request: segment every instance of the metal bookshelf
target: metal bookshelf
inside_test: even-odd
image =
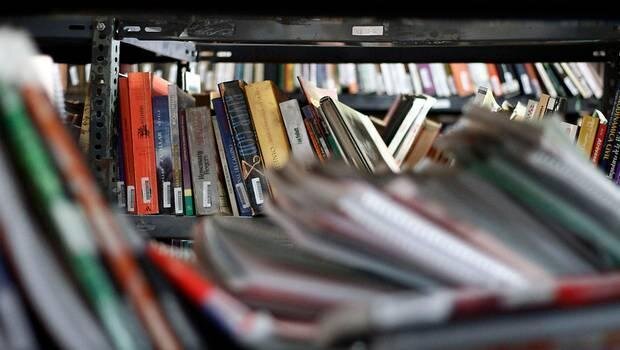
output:
[[[569,99],[568,112],[573,113],[585,108],[597,107],[607,111],[613,102],[611,92],[620,79],[620,20],[533,19],[401,18],[382,19],[367,17],[236,17],[232,16],[164,15],[103,17],[83,15],[73,16],[42,16],[6,19],[17,26],[26,28],[32,34],[42,51],[50,54],[58,61],[73,63],[91,63],[91,121],[89,157],[93,170],[102,186],[111,190],[114,179],[112,162],[115,157],[113,126],[118,68],[118,63],[177,61],[186,67],[188,62],[198,60],[221,62],[494,62],[574,61],[605,62],[605,93],[602,101]],[[141,216],[132,218],[138,229],[158,238],[189,238],[189,228],[197,218],[168,216]],[[354,108],[365,111],[387,110],[393,98],[389,96],[342,95],[341,100]],[[466,102],[467,98],[453,97],[439,100],[435,113],[457,113]]]

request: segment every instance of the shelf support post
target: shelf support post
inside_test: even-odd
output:
[[[114,123],[115,119],[119,67],[120,41],[115,39],[115,32],[116,26],[115,19],[111,17],[95,17],[93,21],[93,32],[90,83],[90,122],[88,159],[97,180],[109,199],[116,200],[116,195],[122,195],[117,182],[119,178],[118,173],[118,168],[116,160],[117,146]]]

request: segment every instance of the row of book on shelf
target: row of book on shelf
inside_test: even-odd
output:
[[[513,120],[505,110],[489,111],[490,94],[481,95],[483,108],[471,105],[462,118],[439,137],[434,144],[449,162],[423,162],[412,172],[371,177],[343,161],[305,164],[294,159],[278,168],[267,168],[264,175],[277,195],[264,201],[265,218],[206,217],[193,227],[193,254],[178,254],[178,248],[145,242],[123,215],[115,215],[91,175],[86,164],[49,97],[23,66],[33,50],[22,34],[0,30],[0,39],[11,56],[0,55],[0,205],[0,291],[5,302],[0,303],[0,318],[8,327],[0,327],[0,348],[123,349],[203,349],[324,349],[353,348],[384,349],[541,348],[611,349],[618,346],[620,322],[620,278],[617,271],[620,259],[620,218],[616,213],[620,203],[620,192],[567,138],[556,118]],[[319,99],[321,110],[346,110],[326,94]],[[224,100],[231,89],[244,85],[233,81],[221,90]]]
[[[283,92],[290,93],[300,90],[298,76],[321,88],[336,89],[338,93],[391,95],[404,94],[426,94],[434,97],[469,96],[474,95],[476,86],[490,86],[496,96],[512,97],[521,95],[532,96],[539,96],[544,93],[554,97],[562,97],[601,98],[603,90],[603,65],[599,63],[575,62],[544,62],[511,64],[505,63],[394,63],[334,64],[292,63],[288,64],[258,63],[192,62],[189,66],[189,70],[178,74],[179,67],[175,63],[165,64],[148,63],[129,65],[123,65],[123,71],[136,71],[149,72],[179,85],[186,84],[187,90],[194,93],[217,90],[217,84],[222,81],[241,80],[251,83],[271,79]],[[73,86],[79,85],[83,78],[88,82],[89,66],[68,66],[67,83]],[[176,81],[180,75],[184,82]]]
[[[218,83],[218,90],[207,94],[191,94],[149,72],[129,72],[119,78],[119,114],[118,203],[130,213],[141,214],[212,215],[252,216],[262,213],[265,196],[275,195],[264,175],[265,169],[282,167],[290,158],[304,164],[337,159],[370,173],[390,171],[395,172],[415,166],[429,151],[441,128],[441,124],[425,118],[436,99],[425,95],[403,95],[395,100],[386,117],[372,119],[339,102],[335,89],[320,89],[300,77],[306,103],[293,99],[284,100],[272,81],[267,80],[248,84],[238,80]],[[81,134],[88,140],[88,131],[85,127]]]

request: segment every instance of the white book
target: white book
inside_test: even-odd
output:
[[[417,67],[417,65],[413,63],[409,63],[408,66],[409,73],[411,80],[413,89],[413,93],[417,95],[423,93],[421,80]]]
[[[399,126],[394,135],[390,141],[388,148],[389,153],[395,156],[396,152],[397,151],[407,132],[411,127],[425,105],[427,98],[415,98],[414,102]]]
[[[536,108],[538,104],[538,101],[534,100],[528,100],[527,106],[526,107],[526,111],[525,118],[529,120],[530,119],[534,119]]]
[[[467,66],[470,74],[471,80],[475,87],[484,86],[492,86],[489,76],[488,69],[485,63],[468,63]]]
[[[317,65],[316,63],[313,63],[309,64],[309,79],[315,86],[319,86],[318,82]]]
[[[299,83],[299,79],[296,78],[300,76],[306,80],[308,79],[303,75],[303,68],[302,64],[298,63],[294,63],[296,64],[293,64],[293,76],[294,74],[293,84],[295,88],[299,88],[300,87]]]
[[[459,94],[458,93],[456,89],[454,77],[453,75],[448,75],[448,85],[450,93],[451,96],[455,96]]]
[[[254,76],[253,78],[254,68],[252,63],[244,63],[243,70],[243,79],[247,84],[254,82]]]
[[[338,76],[337,72],[337,68],[335,64],[327,64],[326,68],[327,74],[327,83],[326,88],[329,89],[333,89],[331,90],[337,89],[338,84],[337,83]]]
[[[542,63],[538,62],[534,64],[534,65],[538,73],[541,78],[546,91],[549,96],[556,97],[558,96],[557,92],[554,87]]]
[[[280,109],[291,147],[293,159],[302,164],[310,164],[317,160],[309,139],[305,126],[298,101],[296,99],[292,99],[280,103]]]
[[[436,99],[428,95],[424,102],[423,106],[409,128],[407,130],[404,136],[402,142],[398,146],[394,154],[394,157],[398,165],[401,166],[410,152],[416,138],[421,131],[425,120],[428,113],[435,103]]]
[[[340,87],[344,87],[348,85],[348,80],[347,73],[346,64],[340,63],[338,65],[337,63],[338,81],[338,85],[339,83]]]
[[[563,79],[562,80],[564,84],[568,89],[572,96],[578,96],[579,92],[577,88],[570,77],[569,77],[567,72],[565,71],[560,63],[553,63],[554,68],[561,74],[562,72],[566,75],[564,77],[560,76],[557,77],[561,79]]]
[[[576,64],[577,63],[562,63],[562,66],[567,73],[574,81],[576,86],[580,93],[583,98],[588,98],[592,97],[593,93],[589,87],[584,77]]]
[[[386,94],[385,86],[384,84],[384,80],[382,74],[377,68],[375,65],[375,69],[376,75],[375,73],[376,88],[376,92],[378,95],[382,95]]]
[[[409,75],[408,75],[404,64],[400,63],[396,64],[396,69],[400,83],[401,89],[401,93],[406,94],[412,94],[413,90],[411,82]]]
[[[381,71],[381,77],[382,75],[386,95],[396,95],[396,91],[394,87],[394,83],[392,79],[392,73],[391,75],[389,64],[385,63],[381,63],[380,65]]]
[[[231,81],[235,79],[235,63],[225,63],[225,74],[223,82],[224,81]]]
[[[602,85],[600,85],[590,69],[587,63],[579,62],[580,63],[574,63],[575,67],[576,66],[587,85],[590,89],[595,97],[595,98],[599,99],[603,97],[603,92]]]
[[[254,81],[257,82],[264,81],[264,63],[255,63],[254,66],[254,74],[253,72],[254,77]],[[296,78],[293,80],[297,80]]]
[[[403,88],[404,88],[401,84],[400,78],[398,73],[397,64],[390,63],[389,65],[389,69],[394,86],[395,94],[402,94]]]
[[[370,94],[378,92],[376,86],[377,82],[375,64],[359,64],[357,68],[358,74],[359,74],[360,90],[363,93]]]
[[[430,64],[432,80],[435,87],[437,96],[442,97],[446,97],[450,96],[450,93],[447,80],[448,79],[443,64],[439,63],[432,63]]]

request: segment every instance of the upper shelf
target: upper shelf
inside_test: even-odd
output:
[[[540,61],[607,61],[617,54],[620,43],[620,20],[602,19],[595,20],[525,19],[462,19],[398,18],[380,19],[365,17],[317,17],[274,17],[182,16],[149,15],[145,16],[118,16],[116,36],[119,40],[131,41],[131,45],[143,48],[150,45],[150,51],[139,53],[134,57],[128,57],[124,51],[120,58],[124,61],[149,60],[148,52],[156,58],[166,56],[184,60],[201,59],[242,62],[412,62],[495,61],[499,62]],[[62,45],[81,49],[88,55],[93,31],[93,16],[40,16],[8,20],[29,30],[42,47],[63,54]],[[79,50],[64,50],[64,54],[69,56],[79,54]],[[160,44],[149,44],[144,41],[156,41]]]

